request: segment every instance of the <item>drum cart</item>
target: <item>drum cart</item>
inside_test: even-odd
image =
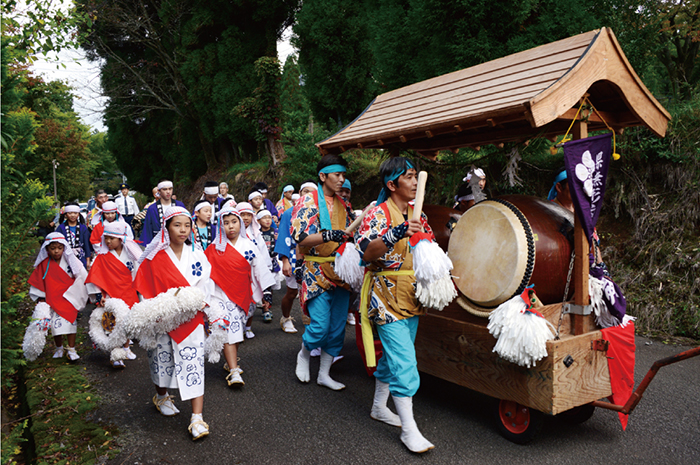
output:
[[[611,30],[602,28],[379,95],[354,122],[317,145],[321,153],[342,153],[352,149],[384,149],[395,155],[407,150],[433,160],[440,151],[469,147],[476,150],[485,143],[503,147],[505,143],[528,144],[531,138],[546,137],[553,141],[573,128],[574,139],[588,138],[588,131],[611,130],[620,135],[626,127],[643,125],[662,138],[665,134],[670,115],[646,88],[630,65]],[[586,422],[597,406],[630,414],[660,366],[700,354],[700,347],[657,362],[624,407],[599,401],[611,394],[607,354],[608,346],[586,308],[589,304],[588,287],[588,242],[576,217],[573,229],[573,301],[561,302],[564,293],[560,291],[557,298],[539,296],[547,305],[539,310],[556,327],[560,327],[559,339],[547,342],[547,356],[530,369],[502,360],[492,351],[496,341],[486,328],[488,312],[502,302],[520,293],[530,278],[547,264],[548,257],[533,259],[534,272],[501,300],[480,308],[469,300],[469,290],[453,274],[461,296],[441,312],[431,310],[421,319],[416,340],[418,370],[499,399],[496,415],[501,433],[512,442],[526,443],[534,437],[542,423],[543,415],[565,415],[573,422]],[[452,255],[467,239],[460,237],[453,244],[449,236],[456,221],[456,231],[460,229],[459,212],[441,207],[425,209],[440,246]],[[562,276],[550,271],[537,279],[537,292]],[[364,355],[358,325],[358,346]]]

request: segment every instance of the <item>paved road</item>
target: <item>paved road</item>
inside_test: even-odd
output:
[[[301,332],[291,335],[282,332],[277,321],[265,325],[258,315],[253,328],[257,336],[241,345],[240,355],[246,386],[237,390],[226,387],[222,365],[207,364],[204,418],[212,428],[210,436],[194,443],[187,432],[190,413],[189,402],[176,401],[182,413],[175,417],[166,418],[158,414],[151,402],[153,391],[144,350],[137,347],[138,360],[130,362],[124,371],[116,371],[108,366],[106,354],[96,351],[85,356],[81,362],[98,385],[105,403],[95,414],[96,419],[118,425],[122,453],[109,462],[115,464],[397,464],[429,463],[444,464],[569,464],[592,463],[619,464],[700,464],[700,357],[663,368],[630,418],[627,431],[623,432],[615,413],[598,409],[589,421],[581,425],[570,425],[555,417],[548,417],[539,436],[527,446],[514,445],[499,436],[493,417],[494,401],[486,396],[427,375],[422,375],[422,385],[414,401],[417,422],[425,436],[436,445],[436,449],[421,455],[410,454],[399,441],[399,429],[371,420],[369,414],[375,384],[366,374],[355,345],[354,327],[348,326],[343,352],[345,359],[333,365],[332,375],[348,387],[337,393],[311,383],[302,385],[294,376],[294,366],[301,339]],[[655,360],[680,352],[688,347],[666,345],[638,336],[635,378],[638,383]],[[312,361],[312,379],[318,368],[318,358]],[[299,310],[296,304],[292,314],[299,320]]]

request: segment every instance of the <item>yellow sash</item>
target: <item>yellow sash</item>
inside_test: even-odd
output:
[[[376,271],[378,272],[367,271],[364,276],[361,292],[361,301],[360,305],[361,323],[362,336],[365,353],[367,367],[376,367],[376,357],[372,327],[368,317],[368,313],[369,295],[373,279],[377,276],[405,276],[414,274],[414,270],[395,270],[393,271]]]

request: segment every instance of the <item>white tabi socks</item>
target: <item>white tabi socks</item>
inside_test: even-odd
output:
[[[345,388],[345,385],[332,379],[329,373],[332,363],[333,365],[334,356],[331,355],[322,350],[320,357],[320,365],[319,372],[317,380],[317,384],[323,386],[327,387],[333,390],[341,390]],[[307,364],[307,376],[308,374],[308,362]]]
[[[296,367],[296,376],[300,381],[305,383],[310,381],[310,371],[309,367],[310,361],[310,353],[305,347],[303,341],[300,352],[298,353]]]
[[[389,384],[376,379],[375,391],[373,403],[370,416],[371,418],[388,424],[392,426],[401,427],[401,422],[400,417],[392,412],[387,406],[387,403],[390,392],[389,388]]]
[[[434,448],[434,445],[427,440],[419,431],[413,415],[412,397],[402,397],[392,396],[395,405],[401,422],[402,431],[400,437],[401,440],[410,451],[416,453],[421,453]]]

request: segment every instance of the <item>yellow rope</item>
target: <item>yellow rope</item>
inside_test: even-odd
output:
[[[584,104],[588,104],[598,116],[601,120],[611,132],[613,137],[613,155],[612,153],[613,160],[618,160],[620,157],[620,155],[616,153],[616,136],[615,132],[612,127],[608,124],[592,103],[588,98],[589,97],[584,97],[583,101],[580,105],[578,110],[570,125],[560,143],[555,146],[556,147],[570,140],[570,138],[567,138],[574,124],[578,119],[579,114],[583,108]]]

